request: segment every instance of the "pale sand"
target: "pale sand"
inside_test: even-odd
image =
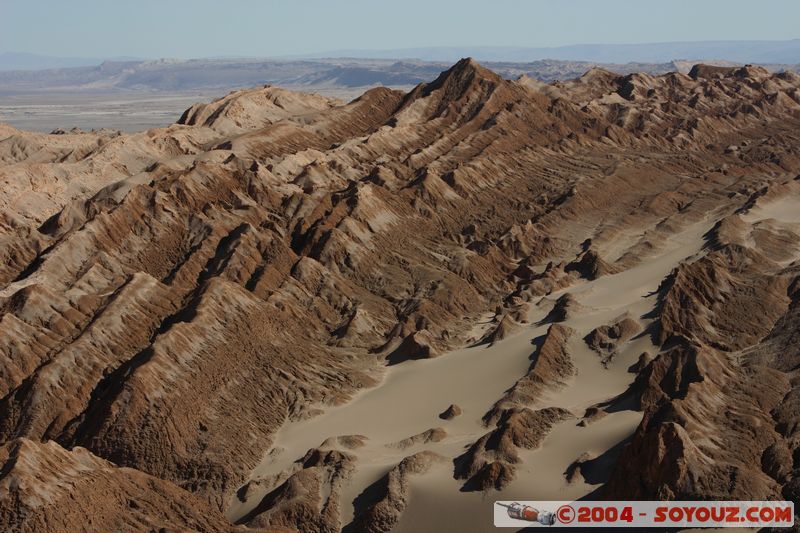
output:
[[[547,325],[528,330],[533,334],[517,335],[490,348],[483,346],[459,350],[433,359],[408,362],[390,367],[380,385],[362,393],[346,405],[330,408],[323,414],[312,419],[286,425],[277,434],[274,446],[288,450],[268,459],[253,472],[253,478],[271,475],[286,469],[309,449],[316,447],[330,436],[359,434],[370,438],[366,446],[355,451],[359,457],[359,471],[347,497],[351,500],[367,486],[405,457],[422,448],[431,449],[440,453],[456,452],[486,431],[480,419],[496,400],[526,372],[530,364],[529,357],[534,349],[530,340],[546,333]],[[435,427],[444,427],[449,438],[439,443],[399,450],[385,446]],[[442,420],[437,415],[454,403],[462,407],[463,414],[451,421]],[[229,517],[238,518],[258,502],[254,497],[247,505],[236,505],[227,512]],[[356,483],[360,477],[367,477],[366,484]],[[361,475],[368,469],[377,475]]]
[[[577,426],[574,420],[556,425],[538,450],[522,451],[523,464],[518,468],[516,479],[500,493],[492,492],[487,494],[458,492],[461,484],[452,478],[451,469],[439,469],[414,480],[411,501],[395,532],[446,531],[474,532],[493,531],[493,501],[498,500],[561,500],[582,498],[600,486],[581,482],[567,483],[564,474],[568,466],[584,452],[596,458],[629,437],[641,420],[641,412],[619,410],[585,427]],[[534,407],[561,406],[581,416],[585,408],[612,398],[625,390],[635,377],[627,371],[642,351],[657,352],[647,335],[638,336],[626,344],[607,370],[600,365],[600,357],[586,346],[582,337],[596,327],[611,322],[626,311],[646,328],[648,322],[640,317],[653,309],[657,296],[655,292],[661,282],[677,264],[701,252],[704,235],[714,224],[704,220],[671,239],[660,254],[627,271],[555,293],[550,298],[569,291],[588,309],[565,323],[577,331],[569,341],[570,352],[579,374],[569,386],[551,394]]]
[[[628,438],[641,420],[641,412],[621,409],[585,427],[576,426],[577,419],[557,424],[538,450],[521,450],[522,463],[513,482],[502,492],[477,493],[459,491],[463,482],[453,479],[452,459],[489,430],[480,420],[505,391],[527,372],[534,347],[531,342],[546,333],[548,325],[534,325],[546,315],[546,309],[534,308],[531,325],[491,347],[481,346],[461,349],[430,360],[412,361],[387,368],[382,384],[364,392],[345,405],[329,408],[318,417],[285,425],[276,435],[275,446],[279,451],[267,456],[252,473],[251,480],[284,472],[309,449],[334,436],[357,434],[369,437],[366,446],[352,451],[358,458],[357,471],[343,493],[343,523],[348,524],[353,515],[352,500],[405,457],[425,448],[441,454],[449,460],[423,475],[412,477],[410,502],[395,531],[406,532],[435,531],[491,531],[494,499],[578,499],[600,486],[612,462],[613,449]],[[610,323],[626,312],[646,327],[650,321],[640,318],[654,308],[658,286],[676,265],[701,251],[704,234],[713,226],[711,219],[691,226],[667,241],[662,251],[640,265],[619,274],[576,285],[549,296],[553,298],[571,291],[586,309],[564,323],[577,330],[569,342],[569,350],[579,374],[565,387],[547,394],[533,408],[557,406],[569,409],[580,419],[586,408],[611,399],[626,390],[635,376],[627,371],[643,351],[657,352],[646,333],[625,344],[606,370],[602,365],[600,356],[588,348],[582,339],[593,328]],[[563,472],[585,451],[593,457],[603,456],[591,480],[567,483]],[[386,445],[435,427],[443,427],[448,437],[441,442],[419,445],[401,450]],[[268,490],[262,490],[243,503],[233,498],[226,516],[236,521],[254,507]],[[450,422],[439,419],[437,415],[454,402],[465,412]]]
[[[797,180],[786,185],[786,193],[782,196],[768,201],[758,200],[756,205],[741,216],[751,229],[762,224],[775,230],[787,231],[796,235],[800,234],[800,184]],[[786,252],[786,256],[784,260],[777,262],[786,268],[796,261],[800,261],[800,252],[796,247],[793,251],[790,247]],[[748,246],[755,246],[751,235],[747,240]]]
[[[800,223],[800,197],[793,195],[788,195],[769,202],[757,204],[754,208],[750,209],[742,218],[751,224],[759,221],[772,219],[780,222],[789,223]],[[800,189],[800,185],[798,185],[793,189]]]

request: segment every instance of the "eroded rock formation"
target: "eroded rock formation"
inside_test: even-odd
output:
[[[637,374],[630,391],[643,418],[602,490],[614,498],[739,499],[798,498],[798,460],[800,246],[800,76],[752,67],[696,67],[688,74],[619,76],[596,68],[575,80],[550,84],[506,80],[470,60],[465,60],[408,93],[379,87],[348,103],[268,87],[236,92],[214,102],[192,106],[175,125],[135,134],[65,132],[48,136],[0,127],[0,436],[4,465],[0,484],[0,529],[67,531],[101,512],[112,528],[234,529],[221,513],[274,445],[279,429],[348,402],[357,392],[380,384],[385,364],[419,364],[480,339],[495,344],[525,332],[544,295],[553,306],[548,333],[533,348],[528,372],[490,406],[477,437],[456,460],[456,476],[475,489],[502,489],[516,474],[521,449],[536,449],[556,424],[573,423],[574,413],[536,402],[576,377],[568,345],[575,328],[561,323],[589,311],[569,289],[630,274],[625,290],[640,290],[637,271],[669,243],[702,224],[704,245],[688,254],[671,256],[652,316],[655,351],[632,368]],[[354,437],[309,450],[292,450],[302,459],[240,522],[240,527],[337,531],[353,502],[342,500],[367,440]],[[432,456],[416,454],[389,472],[384,495],[353,522],[373,531],[393,527],[406,505],[409,473],[423,472]],[[606,352],[637,328],[607,322],[588,341]],[[434,431],[411,444],[430,447],[449,438]],[[488,331],[472,332],[488,311],[495,318]],[[430,408],[428,429],[449,399]],[[74,485],[69,503],[61,488],[66,479]],[[482,415],[467,410],[454,425]]]

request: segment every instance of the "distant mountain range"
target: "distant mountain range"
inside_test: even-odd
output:
[[[548,59],[557,60],[615,63],[641,62],[652,63],[666,62],[678,59],[695,60],[724,60],[742,63],[800,63],[800,39],[784,41],[722,41],[676,42],[633,44],[580,44],[567,46],[530,48],[522,47],[438,47],[380,50],[341,50],[305,56],[309,58],[332,57],[377,58],[413,58],[422,60],[451,62],[463,57],[473,57],[481,61],[503,61],[524,62]]]
[[[600,63],[661,63],[679,59],[684,60],[724,60],[741,63],[778,64],[800,64],[800,38],[786,41],[721,41],[675,42],[633,44],[580,44],[556,47],[434,47],[381,50],[338,50],[279,59],[287,60],[333,58],[384,59],[412,59],[450,63],[464,57],[472,57],[484,62],[528,62],[542,60],[582,61]],[[130,61],[138,58],[75,58],[53,57],[17,52],[0,53],[0,71],[15,70],[34,70],[94,66],[106,61]],[[218,58],[227,61],[235,58]]]
[[[57,69],[0,72],[0,95],[40,93],[50,91],[70,93],[119,91],[172,92],[202,91],[225,92],[235,89],[270,84],[306,91],[316,91],[363,88],[374,86],[409,87],[433,78],[449,66],[446,62],[433,61],[384,59],[313,59],[291,60],[217,59],[199,59],[195,60],[109,61],[99,65]],[[674,61],[654,63],[614,63],[560,60],[538,60],[527,62],[484,61],[485,65],[507,79],[516,79],[523,75],[547,82],[576,78],[592,68],[598,67],[620,74],[643,72],[656,75],[672,71],[688,72],[695,61]],[[768,64],[770,70],[798,70],[796,65]],[[715,65],[729,66],[737,64],[727,61],[709,61]]]
[[[107,60],[124,61],[138,59],[132,57],[100,58],[53,57],[28,53],[12,52],[0,52],[0,71],[17,70],[35,70],[52,69],[69,68],[89,66],[96,66]]]

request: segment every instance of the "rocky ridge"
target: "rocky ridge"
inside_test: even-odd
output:
[[[35,482],[57,487],[78,470],[81,496],[105,509],[110,523],[125,527],[235,528],[221,514],[272,444],[280,427],[349,401],[359,390],[378,385],[383,364],[438,356],[473,339],[473,324],[489,310],[496,326],[485,342],[499,342],[523,329],[532,306],[546,296],[639,266],[683,228],[714,216],[701,257],[680,263],[660,286],[651,335],[659,352],[639,369],[630,391],[644,417],[607,478],[603,494],[617,498],[796,499],[798,492],[797,376],[798,210],[800,199],[800,76],[752,67],[695,67],[688,73],[618,75],[595,68],[575,80],[550,84],[506,80],[470,60],[463,61],[407,93],[379,87],[348,103],[268,87],[240,92],[190,108],[174,126],[128,135],[106,132],[45,135],[0,129],[0,322],[0,435],[4,457],[0,505],[3,528],[70,530],[84,511],[65,512],[63,496],[49,490],[44,507]],[[526,375],[484,418],[487,433],[455,459],[455,476],[477,489],[500,489],[513,479],[520,449],[536,449],[551,427],[575,419],[570,410],[538,404],[542,391],[570,381],[569,326],[554,324]],[[358,465],[358,450],[298,450],[304,459],[241,523],[243,528],[337,530],[343,527],[341,494]],[[417,455],[388,474],[386,494],[354,522],[369,531],[390,529],[406,504],[406,476],[431,458]],[[555,319],[581,311],[567,299],[557,304]]]

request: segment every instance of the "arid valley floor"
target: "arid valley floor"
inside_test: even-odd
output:
[[[125,133],[109,130],[38,133],[0,124],[0,531],[72,531],[87,525],[112,531],[159,530],[293,532],[492,531],[493,500],[680,499],[800,500],[800,74],[757,68],[696,65],[686,73],[620,75],[596,68],[571,81],[546,83],[526,76],[510,80],[467,58],[408,91],[379,87],[350,100],[271,87],[247,89],[191,106],[170,126]]]

